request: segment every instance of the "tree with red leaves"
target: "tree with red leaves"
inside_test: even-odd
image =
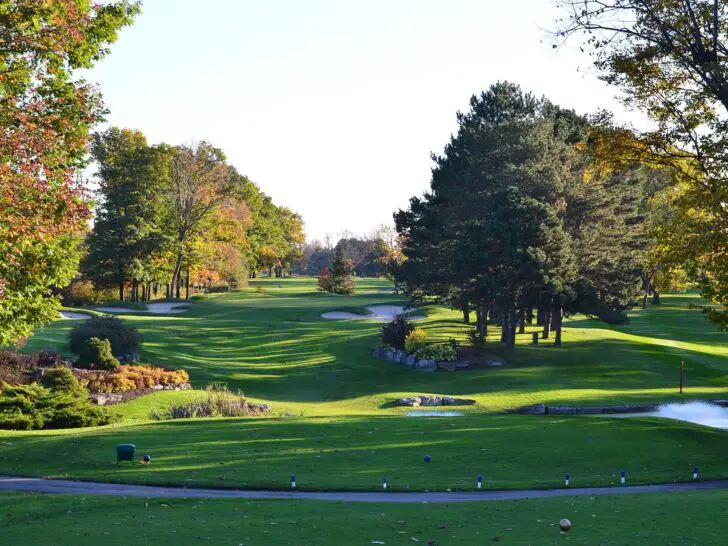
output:
[[[138,3],[125,0],[102,4],[87,0],[3,0],[0,4],[0,167],[0,346],[16,343],[30,334],[33,328],[57,317],[59,303],[51,294],[51,286],[66,284],[76,271],[78,260],[77,237],[90,215],[90,204],[76,173],[84,165],[90,128],[102,119],[104,110],[98,90],[82,80],[74,79],[72,71],[91,67],[108,53],[107,45],[115,41],[120,28],[130,24],[141,8]]]

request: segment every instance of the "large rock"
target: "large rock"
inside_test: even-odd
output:
[[[443,398],[439,396],[430,396],[424,395],[420,397],[422,407],[423,406],[431,407],[434,406],[439,406],[443,405]]]
[[[397,350],[395,353],[395,361],[400,363],[404,363],[405,360],[409,355],[406,351],[402,350]]]
[[[455,371],[457,368],[454,362],[450,362],[440,361],[442,362],[437,362],[437,365],[438,369],[445,371]]]
[[[456,406],[471,405],[475,404],[475,400],[469,399],[463,399],[451,397],[442,397],[442,404],[446,406]]]
[[[437,368],[436,362],[433,360],[424,359],[416,362],[414,368],[420,371],[435,371]]]
[[[419,407],[421,403],[421,399],[418,397],[410,397],[408,398],[402,398],[398,400],[398,405],[400,406]]]
[[[516,410],[516,413],[520,414],[529,415],[542,415],[546,413],[546,406],[543,404],[538,404],[534,405],[522,407]]]
[[[388,347],[383,350],[381,358],[382,358],[388,361],[395,361],[394,356],[396,351],[393,347]]]
[[[404,360],[402,360],[402,362],[406,367],[410,368],[414,368],[415,364],[417,361],[416,357],[414,355],[408,354]]]
[[[576,407],[576,413],[580,415],[598,415],[603,413],[603,407]]]
[[[383,359],[386,348],[384,347],[379,347],[375,348],[369,350],[370,354],[374,357],[379,359]]]
[[[576,415],[576,408],[572,406],[547,406],[547,414],[552,415]]]

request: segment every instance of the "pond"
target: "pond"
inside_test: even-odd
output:
[[[703,402],[691,402],[689,403],[676,403],[666,404],[659,407],[658,411],[645,413],[605,414],[604,416],[624,418],[622,417],[643,417],[650,416],[667,418],[689,422],[715,428],[728,429],[728,409],[717,405]]]

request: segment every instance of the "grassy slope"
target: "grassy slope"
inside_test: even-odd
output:
[[[399,301],[381,281],[364,281],[358,294],[350,298],[318,294],[312,279],[261,280],[245,291],[200,299],[186,314],[173,316],[124,316],[142,329],[146,338],[143,357],[149,361],[185,367],[198,387],[212,381],[224,381],[255,399],[270,401],[281,418],[128,424],[95,430],[21,433],[0,432],[0,472],[161,483],[282,487],[293,471],[307,488],[377,489],[385,474],[396,488],[469,488],[478,472],[486,475],[495,487],[557,486],[568,469],[578,484],[613,484],[619,469],[626,466],[632,482],[655,482],[685,479],[695,463],[706,477],[728,477],[728,462],[722,461],[728,433],[669,421],[477,415],[536,402],[618,403],[678,399],[675,386],[680,358],[687,361],[688,398],[724,397],[728,391],[728,335],[711,330],[699,313],[685,308],[696,296],[665,297],[663,306],[633,313],[632,324],[614,329],[586,319],[569,321],[563,348],[527,346],[530,336],[520,336],[521,343],[506,367],[453,373],[421,373],[371,358],[365,350],[376,344],[379,324],[369,321],[325,321],[319,314],[345,305],[357,307]],[[427,420],[398,417],[405,409],[390,407],[392,399],[407,393],[434,393],[470,396],[479,401],[469,417]],[[423,324],[435,338],[464,337],[467,328],[458,321],[458,313],[431,307]],[[129,423],[146,419],[151,409],[200,392],[155,394],[118,407]],[[113,446],[127,440],[154,456],[154,465],[117,468],[113,463]],[[54,344],[62,348],[72,321],[57,321],[32,338],[28,350]],[[426,470],[420,460],[427,451],[434,456]]]
[[[383,477],[387,477],[392,490],[474,490],[477,475],[483,474],[489,488],[561,487],[565,472],[571,472],[573,485],[618,485],[620,468],[627,469],[629,484],[691,480],[693,465],[699,466],[703,478],[728,478],[728,432],[660,419],[617,419],[590,417],[471,416],[467,417],[415,419],[399,417],[292,418],[188,420],[94,429],[1,434],[0,473],[163,485],[288,489],[290,474],[295,473],[302,490],[380,490]],[[115,445],[124,441],[136,444],[140,456],[147,452],[153,457],[151,465],[115,463]],[[424,454],[430,454],[433,462],[424,463]]]
[[[138,326],[145,333],[144,360],[187,368],[195,385],[201,387],[212,381],[223,381],[256,399],[269,399],[280,412],[310,415],[379,413],[393,398],[406,393],[435,393],[475,397],[479,404],[475,410],[502,410],[536,402],[598,404],[680,399],[676,392],[679,362],[685,359],[688,391],[684,398],[704,398],[728,396],[728,334],[710,329],[699,312],[686,310],[687,303],[698,301],[696,295],[664,296],[662,306],[632,313],[632,324],[614,329],[586,319],[568,321],[563,347],[529,345],[530,334],[519,336],[520,345],[505,368],[450,373],[419,373],[369,357],[367,349],[377,344],[378,323],[370,321],[326,321],[319,316],[328,310],[402,301],[395,295],[385,292],[386,281],[363,280],[358,295],[349,297],[318,294],[313,279],[257,280],[253,287],[237,292],[199,300],[185,314],[172,316],[139,315],[122,317]],[[458,313],[441,308],[429,308],[427,318],[420,323],[436,338],[457,337],[464,340],[468,328],[458,320]],[[58,321],[38,331],[29,344],[28,351],[52,345],[65,350],[65,339],[74,321]],[[261,294],[254,287],[264,287]]]
[[[721,545],[728,530],[728,493],[722,490],[687,494],[654,494],[568,499],[529,500],[451,505],[379,505],[320,502],[278,501],[80,498],[72,496],[0,494],[0,523],[4,544],[71,544],[78,546],[103,544],[109,546],[135,544],[176,545],[180,544],[309,545],[367,545],[379,542],[390,546],[420,544],[450,545],[503,543],[548,545],[568,543],[590,545],[682,544]],[[573,522],[572,530],[566,535],[558,531],[558,521],[565,516]]]

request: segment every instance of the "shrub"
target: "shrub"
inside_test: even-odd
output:
[[[102,303],[116,298],[116,289],[97,289],[94,284],[90,281],[78,278],[74,280],[66,287],[59,292],[64,306],[76,307]]]
[[[415,327],[412,323],[402,316],[400,316],[382,326],[381,335],[381,339],[383,344],[391,346],[398,349],[403,349],[406,337]]]
[[[82,322],[74,327],[69,336],[69,345],[72,352],[80,353],[86,341],[94,337],[104,340],[109,340],[113,354],[119,354],[137,352],[143,340],[142,336],[135,328],[116,317],[96,316]]]
[[[92,337],[86,341],[80,353],[78,361],[78,368],[106,370],[111,370],[116,369],[119,365],[119,361],[111,354],[111,345],[108,339],[100,339],[96,337]]]
[[[333,288],[333,274],[328,267],[324,267],[319,271],[318,282],[318,287],[320,291],[327,292],[332,292]]]
[[[46,388],[59,390],[67,392],[75,392],[83,390],[78,380],[70,369],[66,368],[57,368],[55,369],[47,370],[42,377],[40,383]]]
[[[204,289],[206,293],[219,293],[230,292],[232,287],[228,284],[218,284],[214,285],[208,286]]]
[[[165,415],[153,411],[152,417],[159,420],[164,419],[200,418],[207,417],[239,417],[257,415],[268,412],[270,407],[259,405],[249,405],[241,392],[235,393],[230,392],[226,386],[210,385],[206,390],[208,399],[180,404],[172,404]]]
[[[424,347],[427,342],[427,333],[423,329],[415,327],[412,331],[407,334],[405,338],[404,347],[408,353],[413,354]]]
[[[30,385],[12,386],[0,382],[0,428],[6,429],[27,430],[49,428],[73,428],[108,424],[116,418],[105,409],[94,405],[89,401],[87,391],[79,386],[67,391],[68,382],[62,383],[48,389],[36,383]]]
[[[117,369],[111,372],[84,370],[75,370],[81,385],[93,393],[120,393],[143,388],[149,388],[159,385],[178,385],[190,382],[186,370],[167,370],[162,368],[138,365],[120,365]]]
[[[430,360],[451,362],[457,360],[457,353],[455,347],[451,344],[435,344],[426,346],[420,349],[416,354],[417,358]]]
[[[60,355],[52,351],[46,350],[36,353],[25,354],[9,351],[0,350],[0,381],[13,385],[27,384],[31,382],[31,373],[38,368],[49,368],[56,367],[62,364],[62,360]]]

